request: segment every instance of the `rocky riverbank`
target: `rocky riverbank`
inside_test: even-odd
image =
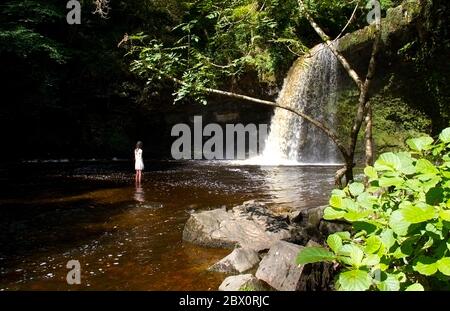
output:
[[[207,247],[225,248],[234,249],[230,254],[209,268],[210,271],[222,272],[227,276],[218,289],[225,291],[248,290],[273,290],[284,291],[307,290],[330,290],[333,271],[331,264],[296,265],[296,257],[300,250],[306,246],[322,244],[327,235],[334,232],[346,229],[346,224],[326,221],[322,217],[325,206],[321,206],[294,212],[276,213],[262,203],[249,201],[228,210],[224,208],[193,213],[186,223],[183,233],[183,239],[188,242]]]

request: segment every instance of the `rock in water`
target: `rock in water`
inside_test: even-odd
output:
[[[208,270],[213,271],[221,272],[225,273],[236,274],[245,272],[251,269],[260,262],[258,253],[254,250],[246,248],[237,248],[230,254],[209,268]]]
[[[192,214],[185,226],[183,233],[183,240],[207,247],[233,248],[237,246],[244,248],[248,248],[257,251],[268,249],[277,241],[291,238],[291,228],[284,217],[274,215],[262,204],[251,201],[235,207],[230,211],[226,211],[224,208],[196,213]]]
[[[237,241],[226,237],[227,236],[220,235],[221,223],[225,221],[228,221],[232,218],[225,208],[197,213],[192,213],[183,230],[183,240],[207,247],[228,248],[232,248],[236,245]]]
[[[219,291],[236,291],[245,290],[260,291],[267,290],[265,286],[256,278],[251,274],[246,274],[242,275],[232,276],[226,278],[219,287]]]
[[[272,246],[267,254],[261,262],[256,274],[257,278],[264,281],[274,288],[280,291],[294,291],[297,289],[303,270],[303,266],[298,266],[296,263],[296,258],[299,252],[304,247],[284,241],[278,241]]]

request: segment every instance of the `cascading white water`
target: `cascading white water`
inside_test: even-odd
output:
[[[316,119],[322,121],[331,128],[335,127],[335,123],[337,91],[338,61],[331,51],[323,43],[310,50],[309,54],[296,61],[288,73],[276,103],[283,106],[295,108],[302,111]],[[333,142],[319,129],[300,117],[287,110],[276,108],[274,115],[271,120],[270,131],[262,154],[256,158],[248,159],[251,163],[263,165],[287,165],[310,164],[335,164],[339,162],[337,150]]]

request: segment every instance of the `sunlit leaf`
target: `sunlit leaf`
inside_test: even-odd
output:
[[[400,210],[401,211],[405,221],[406,221],[413,224],[416,223],[420,223],[432,219],[436,216],[436,212],[434,208],[434,207],[431,206],[424,203],[419,203],[416,204],[418,205],[409,205],[405,207]]]
[[[433,140],[432,138],[428,136],[425,136],[423,137],[408,139],[406,142],[411,149],[415,151],[420,151],[418,152],[425,150],[429,150],[433,142]]]
[[[304,264],[320,262],[328,261],[332,261],[335,259],[335,255],[331,252],[321,247],[307,247],[299,251],[297,258],[297,264]]]
[[[360,270],[352,270],[341,273],[339,276],[338,281],[341,287],[341,290],[348,291],[365,291],[369,289],[372,284],[372,279],[368,272]]]
[[[337,234],[333,234],[329,236],[328,235],[327,242],[328,245],[336,254],[342,246],[342,238]]]

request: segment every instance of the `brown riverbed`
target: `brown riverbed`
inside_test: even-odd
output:
[[[73,162],[28,163],[4,165],[0,169],[0,290],[216,290],[223,279],[224,275],[206,271],[207,267],[225,256],[230,251],[198,247],[182,241],[182,231],[190,211],[237,205],[252,199],[266,202],[274,209],[308,208],[324,204],[333,185],[334,167],[272,167],[238,166],[209,162],[147,162],[142,187],[135,187],[131,163],[118,161]],[[81,285],[68,285],[66,281],[66,263],[72,259],[79,260],[81,267]]]

